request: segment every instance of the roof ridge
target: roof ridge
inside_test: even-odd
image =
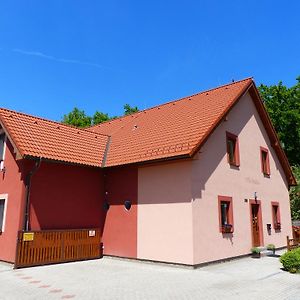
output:
[[[152,109],[150,108],[143,110],[127,115],[120,116],[115,118],[110,119],[106,121],[93,125],[89,127],[87,127],[87,129],[91,129],[95,127],[101,126],[103,124],[110,123],[108,122],[113,122],[117,120],[120,120],[124,118],[128,117],[128,118],[134,115],[137,115],[142,112],[146,110]]]
[[[109,137],[109,135],[101,133],[95,132],[91,132],[91,131],[84,128],[82,128],[67,124],[52,120],[37,116],[32,115],[27,113],[20,112],[13,110],[1,107],[0,108],[0,113],[1,115],[1,111],[5,111],[9,113],[14,113],[28,117],[44,121],[61,126],[87,132],[90,133],[95,133],[95,134]]]
[[[213,91],[218,89],[223,88],[227,86],[233,85],[244,81],[251,80],[253,81],[253,77],[247,77],[247,78],[221,85],[217,87],[206,90],[190,95],[182,97],[178,99],[171,100],[155,106],[145,109],[139,111],[135,113],[129,115],[121,116],[117,118],[108,120],[93,126],[87,128],[89,129],[96,128],[94,127],[99,127],[103,124],[110,122],[115,122],[113,121],[119,120],[126,117],[133,116],[133,115],[137,116],[142,113],[150,110],[153,109],[160,107],[176,102],[181,101],[187,98],[193,97],[201,94]]]

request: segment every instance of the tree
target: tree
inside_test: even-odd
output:
[[[286,153],[291,165],[300,166],[300,94],[300,77],[298,77],[296,85],[289,88],[285,86],[280,82],[276,85],[267,86],[262,84],[260,85],[259,90],[271,119],[274,126],[277,132],[283,148]]]
[[[108,115],[108,114],[97,111],[96,111],[93,116],[92,119],[92,124],[95,125],[102,123],[111,119],[110,118]]]
[[[290,195],[291,209],[292,219],[295,220],[300,220],[300,167],[293,167],[292,169],[298,183],[298,185],[290,189]]]
[[[132,108],[129,104],[125,104],[124,107],[124,115],[128,115],[138,112],[139,110],[137,106],[133,107]]]
[[[296,85],[289,88],[285,86],[280,82],[276,85],[270,86],[260,85],[259,90],[267,110],[271,118],[273,124],[277,132],[283,148],[286,153],[290,163],[293,165],[292,169],[298,183],[297,187],[292,187],[290,190],[291,214],[293,220],[300,220],[300,77],[298,77]]]
[[[83,110],[79,110],[76,106],[70,113],[64,115],[62,121],[62,123],[75,126],[78,127],[86,127],[91,126],[92,120],[93,119],[89,116],[87,116]]]

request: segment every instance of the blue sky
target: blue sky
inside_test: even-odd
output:
[[[254,1],[212,1],[167,1],[149,1],[39,0],[0,0],[0,106],[56,120],[76,106],[90,114],[98,110],[114,115],[123,114],[123,104],[136,105],[142,109],[191,94],[235,80],[253,76],[257,84],[276,84],[280,79],[288,86],[295,84],[295,78],[300,75],[300,0],[280,1],[276,0]]]

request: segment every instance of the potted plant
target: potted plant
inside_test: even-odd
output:
[[[274,229],[277,230],[281,230],[281,223],[277,222],[274,224]]]
[[[260,258],[261,256],[261,249],[256,247],[252,247],[254,248],[251,248],[252,258]]]
[[[268,244],[267,246],[267,250],[272,251],[272,254],[275,255],[275,245],[273,244]]]
[[[222,232],[225,233],[232,233],[233,226],[230,224],[224,224],[222,227]]]

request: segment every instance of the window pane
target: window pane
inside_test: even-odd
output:
[[[6,135],[2,134],[0,136],[0,161],[4,159],[3,155],[4,149],[4,144],[5,136]]]
[[[0,230],[4,229],[3,228],[3,224],[4,212],[4,201],[5,203],[4,199],[0,199]]]
[[[234,163],[235,159],[234,158],[235,142],[234,140],[230,139],[228,139],[228,149],[229,161],[232,163]]]
[[[278,222],[278,207],[277,206],[273,206],[274,212],[274,216],[275,222]]]
[[[267,152],[263,151],[262,152],[262,161],[263,173],[267,174],[268,170],[267,169]]]
[[[221,202],[221,221],[222,225],[224,225],[228,224],[228,204],[225,202]]]

